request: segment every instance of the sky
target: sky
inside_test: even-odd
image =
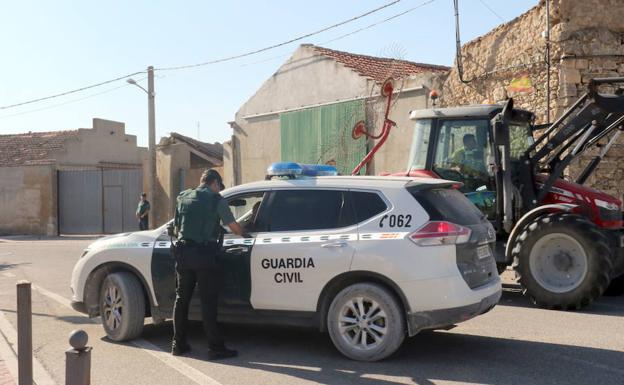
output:
[[[351,18],[390,2],[390,0],[286,0],[170,1],[156,0],[58,1],[3,0],[0,23],[0,134],[91,128],[94,117],[124,122],[127,133],[137,135],[139,145],[147,146],[147,94],[122,80],[79,93],[9,109],[1,107],[68,91],[144,70],[150,65],[159,68],[204,62],[251,51],[295,38]],[[177,71],[156,71],[156,140],[173,131],[208,142],[229,140],[232,132],[227,122],[233,120],[236,112],[303,42],[354,53],[398,58],[419,62],[452,66],[454,60],[455,38],[453,0],[434,0],[407,14],[369,29],[332,42],[328,41],[425,3],[427,0],[402,0],[396,4],[343,26],[266,52],[224,63]],[[502,22],[511,20],[537,4],[539,0],[459,0],[462,43],[488,32]],[[147,88],[146,74],[132,77]]]

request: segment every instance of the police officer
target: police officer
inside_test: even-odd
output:
[[[222,236],[221,222],[229,227],[234,234],[245,236],[241,227],[236,221],[228,205],[219,193],[224,188],[221,176],[214,170],[207,170],[201,175],[200,185],[196,188],[183,191],[178,197],[172,232],[178,239],[174,248],[177,283],[174,310],[174,336],[172,346],[172,355],[182,355],[190,350],[186,337],[189,305],[195,285],[199,285],[203,323],[208,339],[209,354],[208,359],[213,360],[237,356],[237,352],[226,348],[217,319],[218,293],[222,276],[217,256],[221,248]]]

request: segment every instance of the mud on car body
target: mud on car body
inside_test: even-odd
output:
[[[495,235],[491,225],[478,209],[447,181],[409,177],[328,176],[296,177],[250,183],[224,190],[222,194],[252,239],[225,234],[222,257],[224,285],[220,301],[220,321],[305,326],[328,332],[337,349],[351,359],[371,361],[383,359],[397,350],[405,338],[426,329],[445,328],[490,310],[500,299],[501,286],[492,251]],[[158,229],[117,235],[101,239],[90,245],[75,266],[71,282],[74,308],[92,316],[102,315],[105,332],[113,340],[127,340],[140,336],[145,317],[151,316],[156,322],[171,318],[175,294],[174,262],[165,225]],[[195,295],[189,318],[200,319],[199,303]]]

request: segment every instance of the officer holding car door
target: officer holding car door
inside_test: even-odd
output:
[[[249,237],[235,219],[227,203],[219,193],[224,187],[220,174],[214,170],[207,170],[202,174],[199,187],[181,192],[177,198],[177,205],[174,220],[168,229],[170,235],[178,237],[173,250],[176,261],[176,296],[174,308],[174,336],[172,344],[172,355],[181,355],[191,350],[186,338],[189,305],[196,283],[198,286],[201,302],[203,325],[208,338],[209,361],[237,356],[237,352],[226,348],[217,319],[218,296],[222,274],[218,259],[222,244],[222,229],[220,222],[227,226],[234,234]]]

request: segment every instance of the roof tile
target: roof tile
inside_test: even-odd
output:
[[[4,135],[0,135],[0,166],[11,166],[28,165],[49,164],[55,162],[55,153],[64,149],[64,145],[67,140],[73,138],[78,139],[78,130],[73,130],[69,131],[43,132],[31,132],[23,134]]]
[[[406,77],[415,74],[429,72],[433,72],[440,73],[447,72],[451,69],[445,66],[419,63],[403,60],[362,55],[339,51],[312,45],[306,45],[322,55],[333,59],[356,72],[362,76],[372,79],[378,82],[382,82],[391,77],[398,79]]]

